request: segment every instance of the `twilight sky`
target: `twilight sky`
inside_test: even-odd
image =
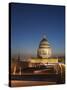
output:
[[[56,6],[42,5],[38,5],[24,4],[12,3],[11,6],[11,53],[14,54],[18,53],[18,52],[26,54],[28,53],[34,55],[37,53],[37,49],[39,45],[39,43],[43,36],[43,34],[45,34],[52,48],[53,54],[59,55],[63,55],[64,54],[65,40],[64,41],[65,37],[65,7],[63,6]]]

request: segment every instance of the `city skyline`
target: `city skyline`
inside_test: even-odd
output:
[[[58,7],[60,6],[46,5],[45,6],[43,5],[26,4],[20,4],[16,3],[14,4],[15,3],[11,4],[11,53],[14,54],[15,54],[19,52],[22,54],[23,52],[23,54],[27,54],[36,55],[37,51],[37,49],[41,40],[43,36],[43,34],[45,34],[47,39],[50,44],[52,48],[52,50],[54,55],[64,55],[65,49],[64,51],[65,47],[65,8],[62,6]]]

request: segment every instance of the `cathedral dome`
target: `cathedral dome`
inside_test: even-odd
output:
[[[47,37],[43,37],[43,38],[40,42],[37,52],[37,56],[41,58],[47,58],[51,57],[51,48],[49,43],[47,39],[45,38]]]

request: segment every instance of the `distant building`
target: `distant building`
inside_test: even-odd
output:
[[[35,66],[37,66],[43,64],[43,65],[46,64],[50,64],[48,63],[53,64],[59,63],[58,62],[58,58],[53,58],[52,55],[52,49],[46,37],[43,37],[43,38],[40,42],[39,46],[37,50],[37,58],[30,58],[29,61],[29,65],[30,67]]]

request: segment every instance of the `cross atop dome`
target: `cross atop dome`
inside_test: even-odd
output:
[[[43,34],[43,38],[46,38],[46,36],[47,35]]]

